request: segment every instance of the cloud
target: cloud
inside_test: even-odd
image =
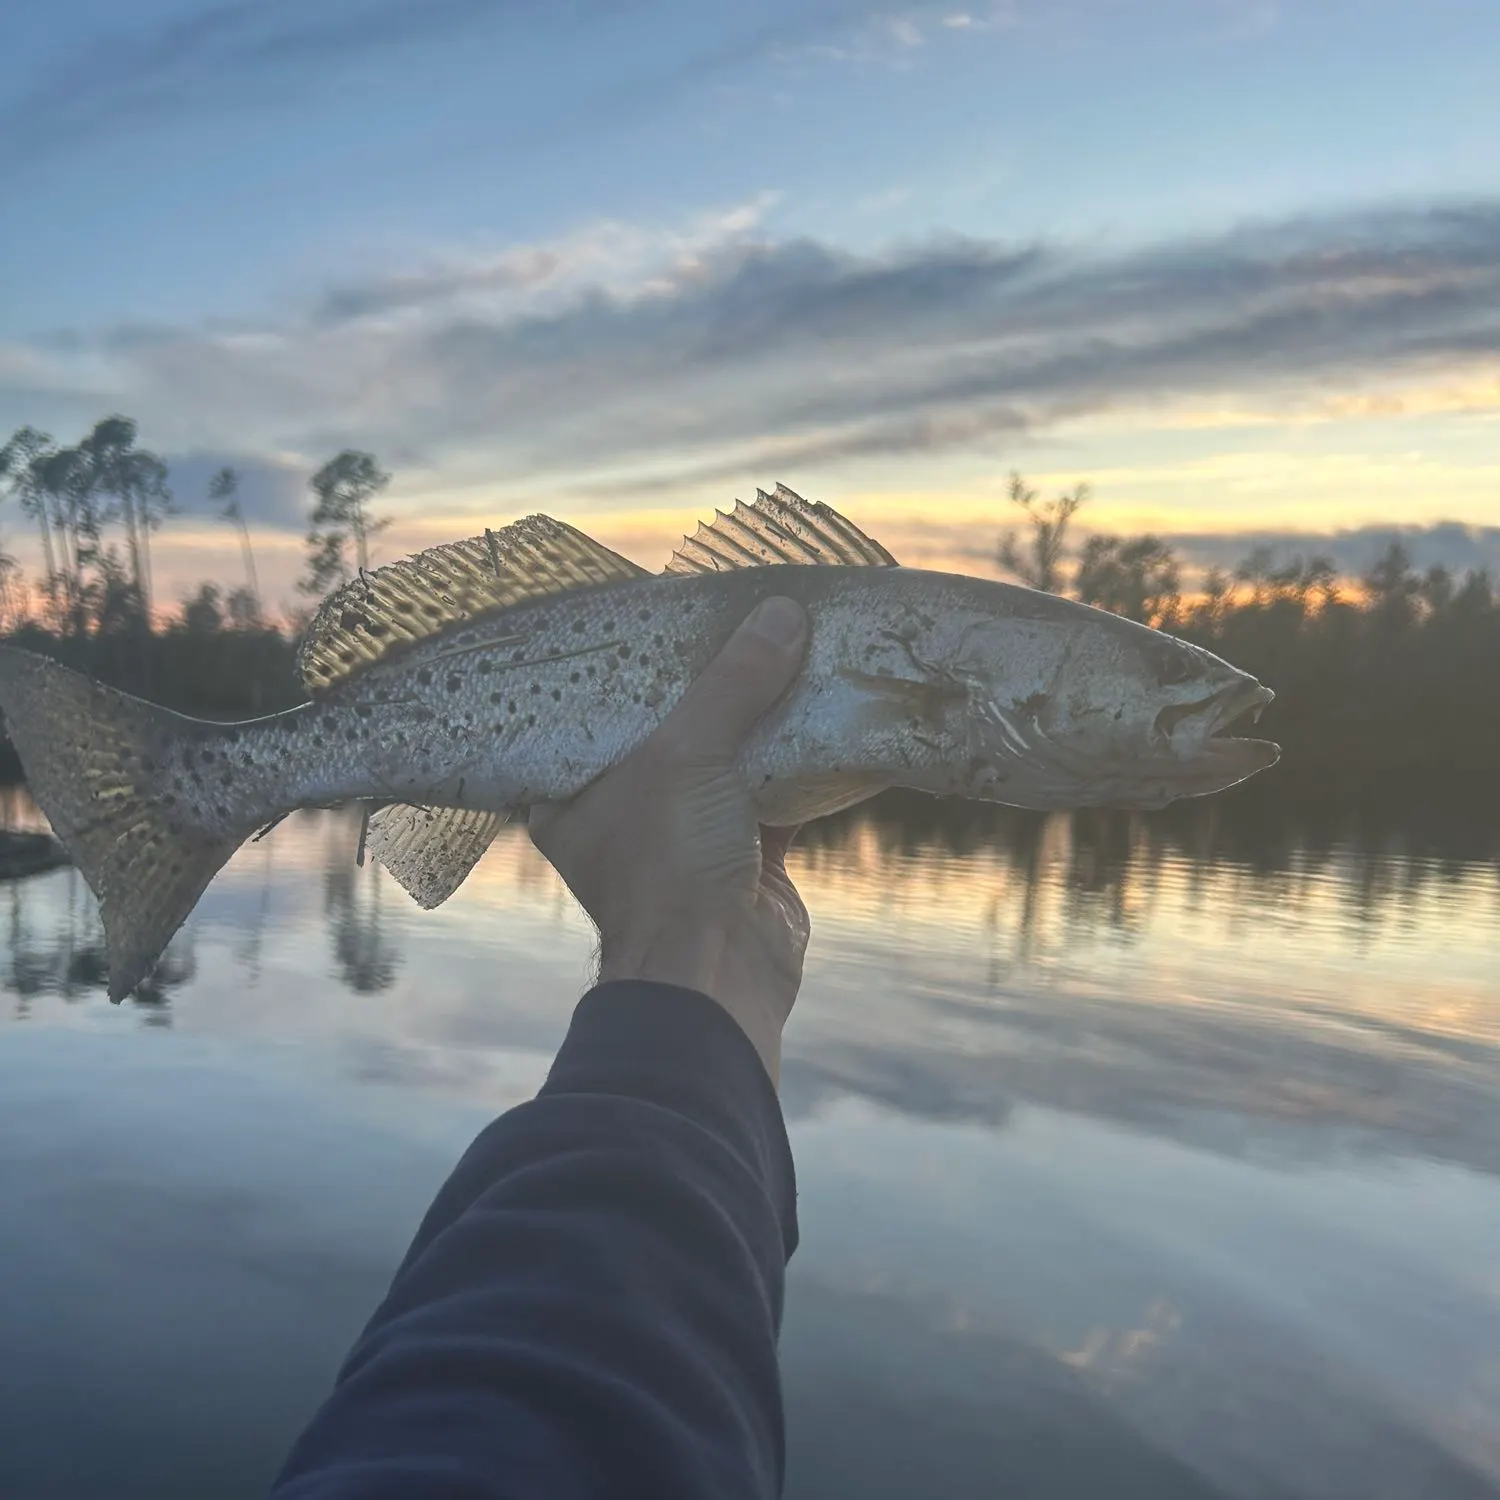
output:
[[[328,286],[311,306],[255,327],[101,331],[77,343],[25,350],[28,387],[65,391],[73,378],[139,418],[156,443],[310,455],[345,444],[366,447],[453,488],[469,482],[530,497],[557,488],[618,495],[663,494],[773,465],[790,484],[860,464],[969,452],[1003,458],[1019,436],[1097,413],[1159,415],[1176,404],[1305,405],[1310,396],[1377,392],[1396,380],[1447,382],[1500,361],[1500,199],[1250,224],[1220,235],[1105,251],[951,238],[859,255],[821,241],[768,239],[752,206],[705,217],[681,231],[582,233],[564,242]],[[0,391],[0,420],[38,420]]]
[[[233,468],[238,479],[237,499],[249,525],[276,530],[305,530],[310,501],[308,487],[309,469],[298,463],[235,453],[194,452],[163,455],[169,466],[174,500],[180,516],[219,518],[223,503],[209,498],[210,480],[225,466]]]
[[[494,19],[524,16],[528,25],[578,8],[578,3],[544,5],[538,0],[326,0],[314,7],[300,0],[225,0],[218,4],[86,41],[0,113],[0,166],[90,139],[117,126],[264,98],[268,84],[282,89],[321,76],[330,65],[348,66],[381,52],[404,51]]]
[[[1186,561],[1200,568],[1231,568],[1255,550],[1265,547],[1280,564],[1294,557],[1327,556],[1342,576],[1362,575],[1392,542],[1402,543],[1417,569],[1441,565],[1458,574],[1486,568],[1500,579],[1500,526],[1472,525],[1451,521],[1425,525],[1371,525],[1320,532],[1282,529],[1255,529],[1221,533],[1178,533],[1169,539]]]

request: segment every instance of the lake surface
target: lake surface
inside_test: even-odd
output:
[[[788,1033],[784,1089],[799,1172],[803,1241],[790,1273],[784,1343],[792,1497],[869,1497],[1439,1497],[1500,1496],[1500,820],[1494,802],[1348,812],[1313,797],[1300,812],[1240,793],[1156,817],[1037,817],[903,801],[813,827],[790,861],[816,921],[806,985]],[[157,991],[140,1002],[108,1006],[93,899],[69,869],[0,887],[0,1495],[45,1497],[258,1495],[377,1300],[430,1198],[476,1130],[537,1088],[586,979],[592,940],[570,899],[522,835],[503,837],[454,901],[423,914],[379,870],[354,868],[355,820],[306,813],[239,853],[174,945]],[[18,792],[0,810],[13,825],[40,822]]]

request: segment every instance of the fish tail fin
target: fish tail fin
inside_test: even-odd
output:
[[[0,712],[20,758],[31,793],[99,901],[109,964],[109,998],[118,1003],[147,976],[210,882],[255,825],[240,831],[203,825],[201,812],[172,794],[167,757],[180,753],[189,721],[171,711],[118,692],[37,654],[0,646]]]

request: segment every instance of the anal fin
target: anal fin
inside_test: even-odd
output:
[[[508,819],[506,814],[451,807],[426,808],[394,803],[373,812],[368,824],[365,845],[367,852],[381,864],[423,909],[433,909],[448,899],[466,879]]]

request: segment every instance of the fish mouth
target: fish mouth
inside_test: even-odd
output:
[[[1195,749],[1212,753],[1230,745],[1269,745],[1269,742],[1228,736],[1224,733],[1249,714],[1254,723],[1275,697],[1274,692],[1253,679],[1243,679],[1232,683],[1203,699],[1167,707],[1156,716],[1155,727],[1157,732],[1169,745],[1187,728],[1188,743]]]
[[[1280,747],[1273,742],[1232,734],[1248,715],[1253,724],[1275,697],[1274,691],[1246,676],[1193,703],[1170,706],[1157,716],[1156,727],[1166,746],[1175,752],[1173,769],[1162,778],[1172,789],[1172,795],[1196,796],[1223,790],[1275,765],[1281,757]]]

